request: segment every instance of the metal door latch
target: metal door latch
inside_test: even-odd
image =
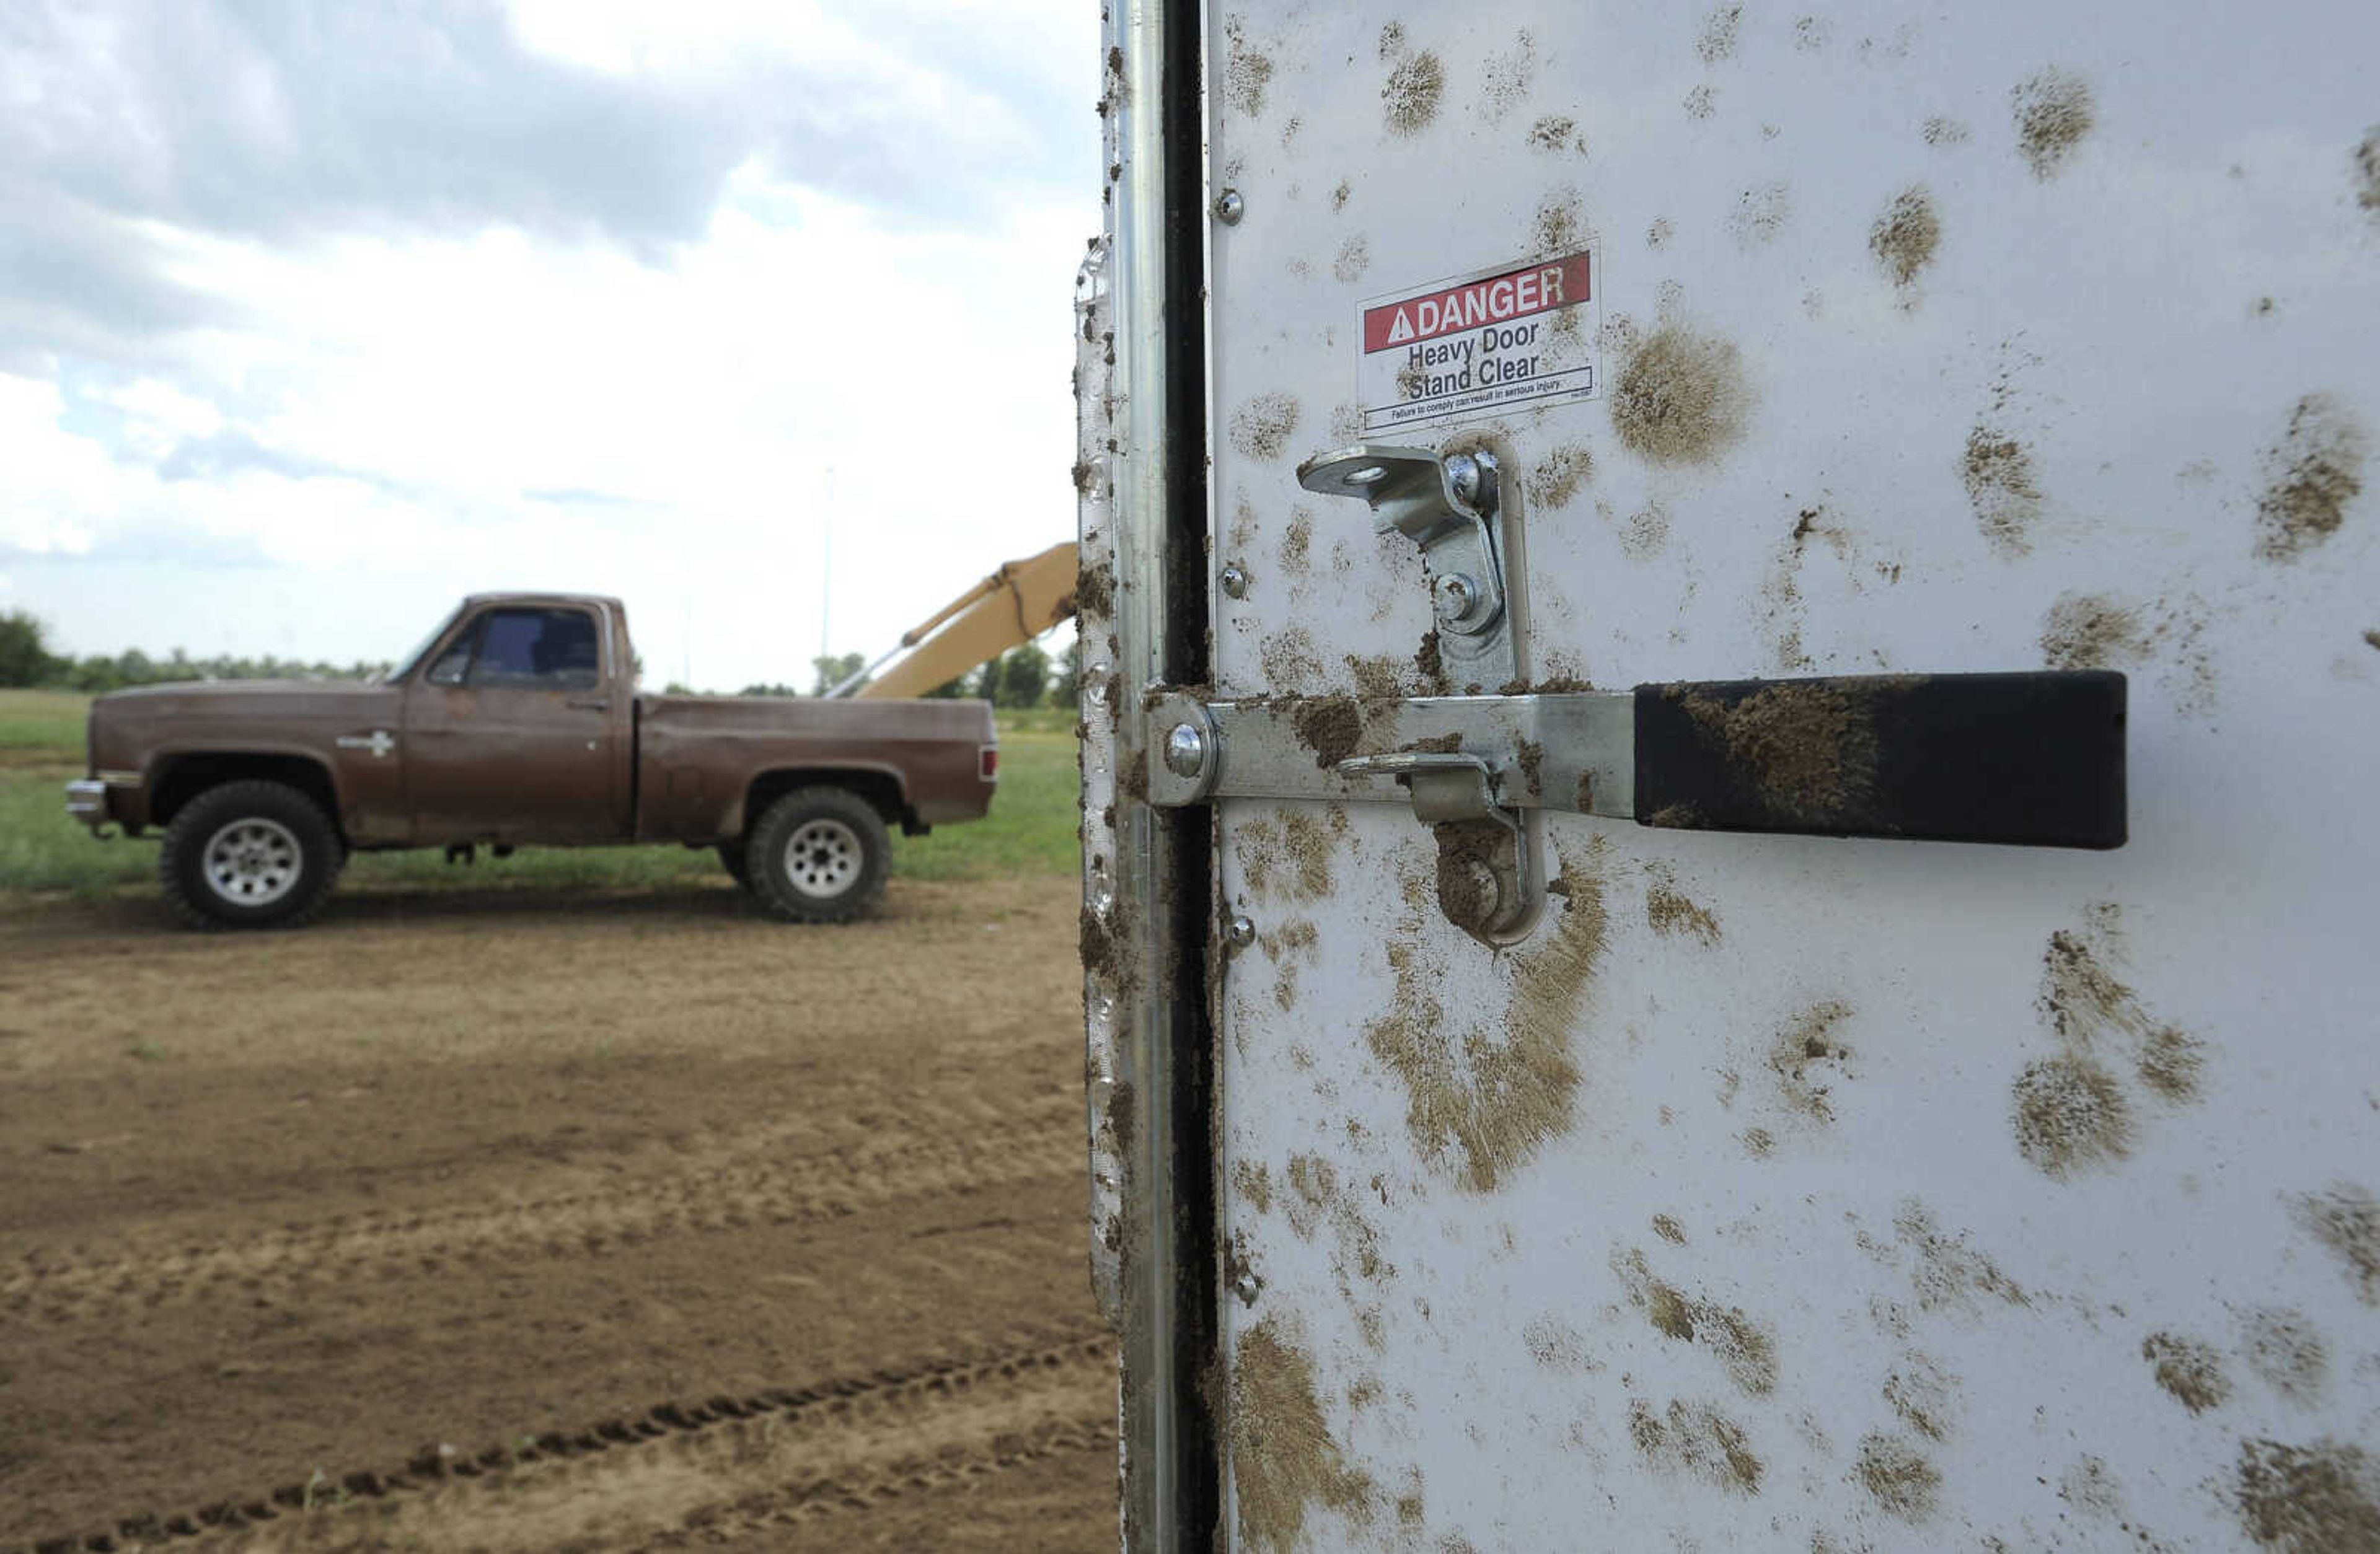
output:
[[[1451,685],[1498,688],[1518,678],[1518,650],[1512,625],[1495,458],[1485,451],[1440,455],[1423,448],[1365,444],[1314,455],[1299,467],[1296,476],[1304,489],[1321,494],[1363,499],[1374,511],[1376,533],[1401,533],[1419,546],[1427,576],[1442,663]]]
[[[1524,934],[1543,904],[1531,866],[1532,849],[1522,816],[1496,800],[1497,771],[1485,758],[1465,752],[1416,751],[1349,758],[1336,763],[1335,771],[1347,779],[1386,774],[1408,791],[1415,819],[1432,826],[1439,843],[1438,900],[1449,920],[1489,943],[1508,942]]]

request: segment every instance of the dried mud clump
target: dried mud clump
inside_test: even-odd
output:
[[[1590,451],[1577,444],[1564,444],[1552,449],[1528,471],[1524,480],[1524,492],[1534,506],[1550,509],[1565,506],[1594,476],[1594,461]]]
[[[1908,288],[1934,260],[1941,237],[1940,220],[1928,192],[1923,186],[1912,186],[1898,194],[1871,228],[1869,248],[1888,278],[1899,287]]]
[[[1083,569],[1078,574],[1075,597],[1077,611],[1080,614],[1103,619],[1112,616],[1114,606],[1115,580],[1111,567],[1103,562]]]
[[[2007,558],[2025,554],[2031,548],[2030,531],[2045,502],[2030,455],[2017,440],[1991,427],[1978,425],[1971,431],[1961,464],[1961,479],[1984,538],[1994,552]]]
[[[1682,893],[1674,874],[1666,865],[1647,865],[1648,883],[1645,905],[1648,926],[1665,937],[1689,936],[1707,946],[1718,943],[1721,930],[1714,915]]]
[[[2380,1305],[2380,1203],[2366,1187],[2342,1182],[2323,1192],[2302,1195],[2295,1201],[2293,1213],[2301,1226],[2323,1243],[2342,1262],[2364,1305]]]
[[[2136,611],[2110,594],[2070,592],[2058,598],[2046,615],[2039,639],[2047,668],[2065,670],[2102,669],[2141,662],[2151,650],[2151,639]]]
[[[2240,1514],[2250,1536],[2259,1544],[2291,1554],[2365,1554],[2380,1546],[2380,1467],[2361,1446],[2325,1439],[2301,1447],[2264,1439],[2242,1442],[2235,1491]]]
[[[1584,156],[1588,150],[1585,136],[1577,132],[1575,118],[1563,115],[1542,115],[1533,123],[1525,140],[1532,150],[1548,152],[1558,152],[1567,148]]]
[[[1232,416],[1227,431],[1231,446],[1250,459],[1269,460],[1280,457],[1287,449],[1299,423],[1299,406],[1293,395],[1277,392],[1258,395],[1244,402]]]
[[[2129,1153],[2133,1131],[2129,1103],[2110,1073],[2088,1057],[2063,1056],[2033,1062],[2020,1076],[2014,1086],[2015,1131],[2019,1150],[2025,1159],[2053,1178],[2062,1180],[2095,1166],[2119,1160]]]
[[[1652,1227],[1658,1235],[1676,1244],[1685,1244],[1686,1235],[1677,1220],[1668,1214],[1656,1214],[1652,1219]]]
[[[1707,16],[1696,42],[1696,56],[1706,65],[1717,64],[1732,56],[1736,52],[1742,9],[1740,4],[1718,7]]]
[[[1381,91],[1386,126],[1390,133],[1402,136],[1416,135],[1436,119],[1445,87],[1445,68],[1434,54],[1425,51],[1402,60],[1392,69]]]
[[[1760,1396],[1772,1392],[1779,1374],[1773,1332],[1739,1308],[1688,1295],[1653,1275],[1641,1250],[1615,1257],[1613,1269],[1633,1304],[1645,1312],[1649,1324],[1668,1338],[1699,1344],[1719,1361],[1732,1381],[1747,1394]]]
[[[1751,1450],[1746,1431],[1711,1405],[1672,1400],[1662,1416],[1642,1399],[1630,1403],[1629,1430],[1637,1451],[1649,1463],[1663,1471],[1688,1475],[1730,1492],[1757,1495],[1766,1466]]]
[[[1315,755],[1317,767],[1327,771],[1334,770],[1339,762],[1354,755],[1363,735],[1363,718],[1355,699],[1342,693],[1299,701],[1292,712],[1292,724],[1300,742]]]
[[[2081,1048],[2112,1036],[2143,1038],[2151,1025],[2132,989],[2111,974],[2082,934],[2060,930],[2053,933],[2045,951],[2043,986],[2036,1006],[2060,1038]]]
[[[1850,1050],[1832,1035],[1835,1026],[1851,1015],[1850,1006],[1836,1000],[1815,1004],[1799,1015],[1780,1034],[1769,1053],[1769,1065],[1777,1074],[1785,1100],[1796,1110],[1820,1122],[1832,1121],[1828,1085],[1822,1082],[1827,1071],[1816,1067],[1822,1063],[1840,1064],[1850,1057]]]
[[[1941,1473],[1912,1444],[1898,1437],[1873,1432],[1862,1439],[1854,1471],[1858,1481],[1885,1511],[1910,1521],[1924,1520],[1933,1512],[1941,1482]]]
[[[1350,1468],[1322,1414],[1310,1359],[1284,1336],[1278,1317],[1268,1317],[1242,1333],[1235,1348],[1229,1388],[1231,1459],[1241,1545],[1286,1554],[1303,1545],[1308,1511],[1318,1504],[1360,1524],[1369,1521],[1374,1487],[1368,1475]]]
[[[1733,342],[1675,323],[1662,326],[1632,345],[1614,381],[1610,413],[1621,442],[1642,458],[1658,465],[1690,465],[1712,462],[1742,437],[1749,424],[1751,399],[1739,352]]]
[[[2327,1380],[2329,1357],[2327,1342],[2301,1312],[2280,1308],[2258,1308],[2246,1313],[2240,1322],[2241,1347],[2250,1368],[2286,1401],[2299,1406],[2311,1406],[2319,1401]]]
[[[2204,1060],[2204,1044],[2172,1026],[2157,1027],[2145,1040],[2137,1062],[2137,1073],[2143,1084],[2164,1100],[2179,1104],[2198,1099]]]
[[[1262,114],[1267,87],[1274,72],[1273,61],[1267,55],[1250,49],[1245,36],[1245,22],[1237,16],[1225,18],[1227,54],[1222,86],[1224,99],[1231,106],[1252,117]]]
[[[2020,151],[2035,178],[2046,182],[2060,173],[2095,125],[2095,104],[2088,81],[2061,68],[2050,67],[2033,75],[2011,90],[2011,108]]]
[[[1906,1423],[1932,1440],[1946,1440],[1957,1394],[1955,1384],[1935,1361],[1925,1355],[1912,1354],[1887,1377],[1881,1394]]]
[[[2292,408],[2284,436],[2265,455],[2268,484],[2258,504],[2255,554],[2269,561],[2292,561],[2327,540],[2342,527],[2348,508],[2362,492],[2369,438],[2357,419],[2333,395],[2318,394],[2302,396]]]
[[[1900,1242],[1914,1250],[1918,1260],[1912,1279],[1920,1307],[1930,1312],[1956,1305],[1974,1309],[1979,1295],[1989,1294],[2014,1305],[2031,1305],[2024,1290],[2002,1274],[1990,1258],[1968,1246],[1963,1235],[1954,1238],[1941,1233],[1925,1205],[1912,1198],[1900,1207],[1893,1224]]]
[[[1491,1192],[1552,1137],[1568,1129],[1581,1073],[1569,1052],[1570,1028],[1588,995],[1606,944],[1607,919],[1600,880],[1591,873],[1572,872],[1554,883],[1567,891],[1567,905],[1533,949],[1517,957],[1510,997],[1500,1017],[1461,1031],[1450,1027],[1436,983],[1411,943],[1392,943],[1387,952],[1397,987],[1392,1010],[1366,1027],[1368,1047],[1408,1090],[1407,1130],[1422,1158],[1475,1192]]]
[[[1877,753],[1869,711],[1861,694],[1827,682],[1783,682],[1731,704],[1689,692],[1682,693],[1684,709],[1705,735],[1724,743],[1730,761],[1753,779],[1763,798],[1778,809],[1811,822],[1827,822],[1861,812],[1872,795]]]
[[[1232,1180],[1234,1190],[1259,1213],[1268,1212],[1271,1206],[1273,1188],[1269,1167],[1264,1163],[1240,1159],[1234,1161],[1232,1170]]]
[[[2152,1364],[2156,1384],[2194,1414],[2216,1407],[2228,1399],[2230,1390],[2216,1351],[2204,1342],[2168,1332],[2150,1334],[2142,1344],[2142,1357]]]

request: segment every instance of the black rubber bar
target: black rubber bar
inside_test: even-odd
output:
[[[1843,677],[1641,685],[1634,693],[1636,819],[1668,828],[1919,839],[2100,849],[2119,847],[2127,840],[2125,735],[2127,682],[2121,674],[2095,671]]]

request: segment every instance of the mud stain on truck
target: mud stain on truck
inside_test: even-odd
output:
[[[1762,1461],[1751,1449],[1749,1437],[1742,1427],[1712,1405],[1672,1399],[1664,1414],[1658,1414],[1646,1401],[1631,1401],[1628,1429],[1636,1450],[1649,1464],[1661,1471],[1695,1479],[1734,1493],[1756,1496],[1766,1469]]]
[[[2035,73],[2010,90],[2011,111],[2020,153],[2037,180],[2047,181],[2061,172],[2097,122],[2094,92],[2086,79],[2054,66]]]
[[[1234,1190],[1258,1213],[1269,1212],[1272,1201],[1273,1186],[1269,1167],[1262,1161],[1234,1160],[1231,1175]]]
[[[1744,436],[1754,403],[1736,345],[1726,338],[1670,322],[1638,338],[1631,330],[1623,359],[1612,383],[1611,416],[1621,443],[1650,463],[1673,466],[1712,463]]]
[[[1740,4],[1717,7],[1706,18],[1696,43],[1696,55],[1704,65],[1714,65],[1732,57],[1736,54],[1742,7]]]
[[[2368,214],[2380,220],[2380,125],[2368,130],[2352,153],[2353,172],[2358,205]]]
[[[2234,1492],[2245,1529],[2257,1543],[2292,1554],[2364,1554],[2380,1546],[2380,1466],[2362,1447],[2325,1439],[2303,1447],[2268,1439],[2242,1440]]]
[[[1870,229],[1870,251],[1897,288],[1907,291],[1934,260],[1941,239],[1940,219],[1928,190],[1922,184],[1900,190]]]
[[[1605,948],[1608,924],[1601,880],[1594,871],[1570,868],[1548,888],[1567,900],[1559,918],[1532,949],[1515,957],[1511,989],[1501,1018],[1452,1029],[1437,994],[1443,968],[1428,965],[1414,942],[1391,942],[1387,952],[1396,988],[1390,1011],[1366,1027],[1367,1045],[1407,1088],[1407,1131],[1423,1159],[1474,1192],[1491,1192],[1548,1139],[1568,1130],[1581,1074],[1569,1050],[1572,1024],[1583,1008]],[[1409,880],[1409,897],[1427,887]]]
[[[1996,553],[2007,559],[2022,556],[2031,550],[2031,529],[2042,512],[2045,499],[2029,452],[2012,437],[1993,426],[1979,424],[1971,430],[1961,462],[1961,480],[1985,540]]]
[[[1228,15],[1223,22],[1227,46],[1222,84],[1223,97],[1231,106],[1250,116],[1261,115],[1264,108],[1266,91],[1275,68],[1270,56],[1249,46],[1245,35],[1245,18]]]
[[[2343,526],[2348,507],[2362,494],[2370,439],[2360,420],[2331,395],[2313,393],[2299,399],[2291,409],[2284,434],[2264,455],[2268,482],[2257,504],[2255,553],[2261,559],[2288,563],[2325,541]]]
[[[2046,667],[2064,670],[2101,669],[2131,665],[2144,661],[2151,650],[2151,638],[2137,610],[2111,594],[2070,592],[2058,598],[2045,616],[2039,638]]]
[[[2143,1340],[2141,1357],[2151,1364],[2155,1383],[2194,1414],[2220,1405],[2230,1396],[2230,1386],[2223,1372],[2220,1354],[2204,1341],[2161,1330]]]
[[[1239,1335],[1229,1384],[1231,1463],[1241,1545],[1287,1554],[1303,1544],[1309,1510],[1318,1504],[1361,1526],[1370,1522],[1375,1486],[1369,1475],[1349,1466],[1342,1450],[1330,1430],[1318,1396],[1311,1358],[1284,1333],[1280,1317],[1269,1317]]]

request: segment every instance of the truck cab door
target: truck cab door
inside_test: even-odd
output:
[[[567,844],[620,840],[624,795],[617,791],[621,741],[629,737],[627,715],[613,685],[601,619],[591,610],[575,605],[496,606],[473,616],[431,656],[407,693],[405,737],[416,841]]]

